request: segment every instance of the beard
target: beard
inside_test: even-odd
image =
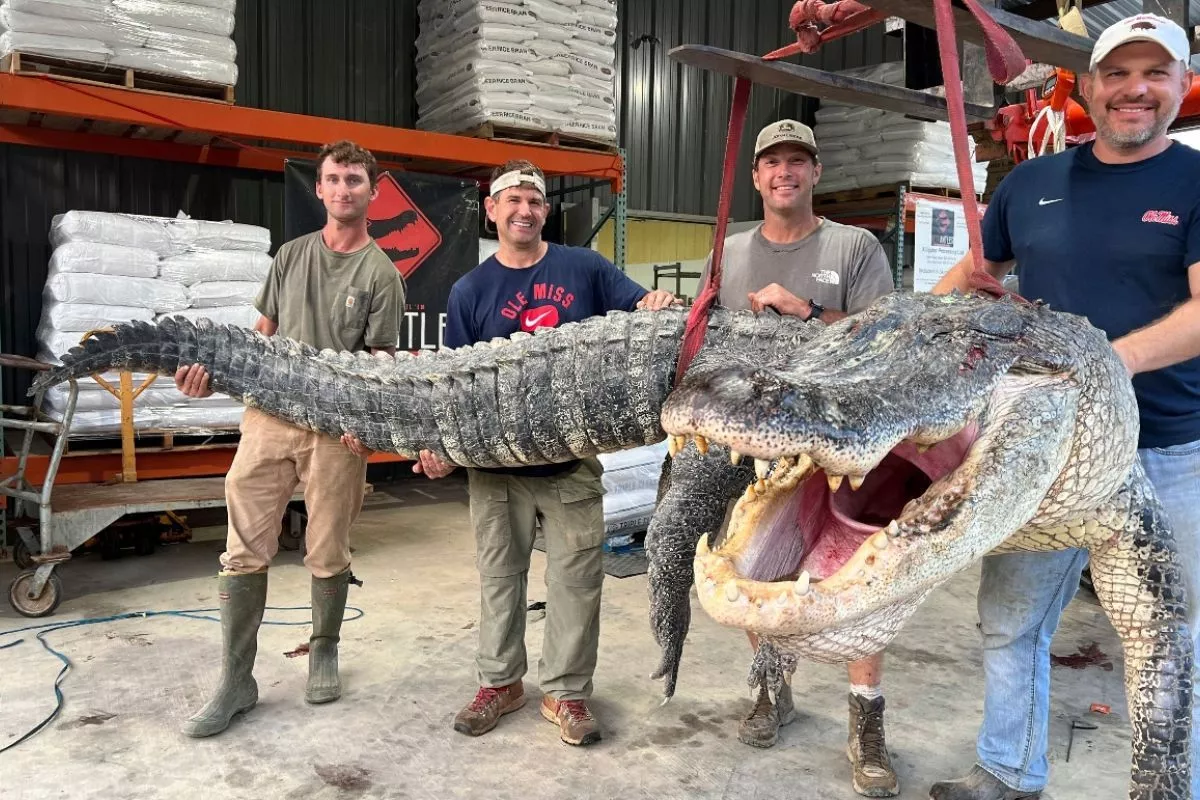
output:
[[[1109,123],[1109,117],[1107,113],[1102,118],[1095,120],[1097,137],[1116,150],[1134,150],[1147,144],[1165,133],[1179,111],[1181,105],[1177,103],[1168,108],[1160,107],[1155,110],[1153,121],[1141,129],[1116,130]]]

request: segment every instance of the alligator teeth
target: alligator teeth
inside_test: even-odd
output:
[[[668,436],[668,446],[669,456],[674,457],[686,444],[686,440],[684,436]]]
[[[899,525],[896,520],[892,520],[887,527],[887,531],[889,535],[895,536],[899,536],[901,533]]]
[[[756,458],[754,462],[756,477],[761,481],[767,477],[770,471],[770,462],[766,460]]]
[[[731,464],[735,466],[740,465],[742,458],[742,454],[735,450],[730,449],[730,456]]]
[[[740,596],[740,591],[736,583],[732,580],[725,584],[725,592],[726,599],[730,602],[736,602]]]
[[[811,577],[809,572],[806,570],[801,572],[794,585],[794,590],[797,595],[806,595],[810,589]]]
[[[916,449],[919,454],[924,454],[934,445],[930,444],[917,444]]]
[[[836,493],[842,484],[843,476],[839,475],[827,474],[827,482],[831,493]]]
[[[873,537],[872,542],[875,548],[879,550],[884,550],[889,546],[889,542],[887,534],[883,532],[880,532]]]
[[[702,436],[696,434],[695,439],[697,448],[702,455],[707,454],[709,445],[707,440]]]
[[[765,480],[760,479],[756,482],[755,487],[757,491],[760,495],[766,493],[768,486]]]
[[[863,484],[865,480],[865,476],[861,475],[853,475],[849,477],[849,483],[852,490],[857,491]]]
[[[806,475],[812,470],[814,465],[812,459],[806,454],[802,454],[797,457],[796,468],[801,476]]]

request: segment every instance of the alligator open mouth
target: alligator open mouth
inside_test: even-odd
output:
[[[790,596],[803,596],[827,581],[839,584],[852,579],[873,579],[861,570],[874,566],[877,552],[888,547],[889,537],[921,535],[951,512],[961,483],[953,475],[964,463],[979,434],[974,422],[948,438],[929,446],[907,439],[889,451],[875,467],[862,476],[844,476],[822,469],[807,453],[773,460],[755,459],[757,481],[749,485],[732,512],[725,537],[710,551],[707,540],[701,540],[698,558],[727,565],[735,581],[727,592],[732,603],[746,589],[752,602],[770,598],[785,590]]]

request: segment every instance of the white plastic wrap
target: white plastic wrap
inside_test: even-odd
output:
[[[816,113],[815,136],[820,147],[823,171],[821,180],[814,190],[817,195],[855,188],[906,182],[918,187],[960,189],[954,160],[952,141],[948,123],[915,121],[896,113],[824,101]],[[846,70],[841,74],[896,85],[903,82],[903,66],[901,62],[888,62],[868,67]],[[986,180],[987,164],[973,162],[972,167],[977,190],[982,188]],[[973,156],[975,143],[968,141]]]
[[[94,383],[95,390],[85,391],[81,386],[76,399],[76,414],[87,411],[108,410],[119,410],[120,404],[118,397]],[[134,399],[134,409],[158,406],[185,405],[188,397],[175,389],[157,389],[148,387]],[[69,396],[69,387],[65,384],[48,388],[42,407],[47,410],[60,414],[65,411]],[[134,382],[135,389],[140,386],[141,382]],[[112,383],[115,389],[118,384]]]
[[[146,407],[134,409],[134,427],[139,430],[227,431],[237,429],[244,412],[244,406],[240,404],[235,405]],[[73,416],[70,432],[71,436],[110,434],[118,433],[121,428],[119,409],[80,411]],[[46,412],[49,417],[61,422],[62,413],[51,409]]]
[[[162,279],[173,281],[189,286],[204,281],[254,281],[260,284],[267,276],[272,260],[268,253],[248,250],[199,250],[169,257],[156,262],[157,274]]]
[[[213,308],[253,304],[262,286],[261,282],[251,281],[203,281],[190,286],[186,292],[193,309]]]
[[[173,245],[163,220],[157,218],[100,212],[72,210],[54,217],[51,224],[50,239],[52,246],[58,247],[65,243],[74,241],[107,243],[149,250],[161,256],[172,253]]]
[[[131,68],[142,71],[226,85],[237,83],[236,46],[231,37],[235,0],[207,0],[203,3],[168,0],[5,0],[0,7],[0,26],[9,38],[0,41],[5,53],[14,51]]]
[[[226,221],[222,222],[181,218],[172,219],[164,218],[168,228],[168,234],[177,251],[202,250],[256,251],[264,253],[269,252],[271,243],[269,230],[264,227]]]
[[[186,289],[182,284],[150,278],[140,278],[89,273],[58,273],[48,276],[43,295],[45,299],[65,303],[90,303],[106,306],[137,306],[159,313],[183,310],[190,305]]]
[[[194,322],[199,319],[206,318],[218,325],[230,325],[250,329],[254,327],[261,315],[259,311],[252,305],[199,308],[191,308],[169,314],[158,315],[155,319],[160,322],[167,317],[183,317]]]
[[[112,244],[77,241],[63,243],[53,251],[49,264],[49,273],[90,273],[150,278],[156,277],[159,272],[159,259],[154,251]]]
[[[233,35],[235,21],[233,11],[189,2],[170,2],[166,0],[113,0],[113,6],[134,20],[149,25],[176,28],[192,31],[227,36]]]
[[[603,503],[606,534],[644,531],[648,526],[656,505],[658,484],[663,464],[668,452],[665,441],[657,444],[609,454],[601,454],[598,458],[604,469],[602,481],[605,491]]]
[[[28,53],[61,58],[78,59],[88,61],[105,62],[113,56],[113,49],[101,41],[72,37],[6,31],[0,37],[0,58],[16,52]]]
[[[420,0],[418,11],[423,26],[418,41],[417,76],[418,128],[459,133],[489,122],[498,127],[562,133],[613,142],[617,139],[614,87],[617,32],[616,4],[604,0],[588,3],[578,0]],[[588,112],[578,112],[579,106],[588,106]]]
[[[67,303],[55,301],[43,302],[42,314],[37,333],[38,340],[43,341],[54,331],[74,331],[83,332],[111,325],[115,322],[142,321],[151,321],[155,315],[150,309],[140,306],[115,306],[82,302],[76,303]]]
[[[120,66],[135,69],[159,72],[206,82],[230,86],[236,85],[238,72],[236,64],[230,62],[166,52],[151,49],[116,46],[111,63]]]

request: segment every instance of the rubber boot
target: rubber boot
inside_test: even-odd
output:
[[[309,662],[309,673],[305,696],[306,701],[311,704],[318,704],[332,702],[340,698],[341,689],[338,671],[338,645],[347,597],[350,572],[348,568],[341,573],[329,578],[312,578],[311,588],[313,630],[310,639]]]
[[[216,693],[206,706],[186,721],[182,729],[184,734],[198,738],[211,736],[226,730],[234,716],[252,709],[257,703],[258,689],[252,673],[257,650],[257,634],[264,612],[267,590],[267,572],[246,575],[221,573],[218,578],[223,646],[222,673]]]

